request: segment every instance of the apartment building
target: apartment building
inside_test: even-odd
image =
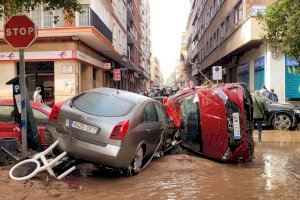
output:
[[[159,61],[157,57],[151,57],[150,76],[150,88],[155,88],[155,87],[159,88],[163,85],[161,85],[162,79],[162,77],[160,69],[160,65]]]
[[[139,83],[144,79],[144,74],[140,66],[139,60],[141,55],[140,44],[141,33],[140,28],[141,20],[139,19],[140,13],[140,4],[132,4],[124,0],[80,0],[79,2],[83,5],[84,13],[75,13],[75,18],[70,21],[65,21],[65,13],[61,10],[57,10],[53,13],[43,10],[43,6],[39,5],[32,11],[26,14],[35,22],[38,27],[38,39],[32,46],[25,51],[26,69],[26,81],[30,97],[32,95],[36,86],[43,86],[43,96],[46,103],[50,105],[56,102],[67,99],[81,92],[97,87],[115,87],[126,89],[130,87],[136,91],[142,89]],[[19,56],[17,50],[12,48],[3,41],[3,30],[0,30],[0,66],[2,73],[0,75],[0,98],[11,98],[12,94],[12,87],[4,84],[12,78],[18,75],[19,71]],[[117,83],[112,80],[113,72],[115,68],[122,68],[122,81]],[[130,27],[126,26],[134,19],[137,27],[137,31],[134,36],[136,40],[131,40]],[[135,16],[128,15],[128,7],[135,7]],[[128,54],[131,50],[131,44],[135,47],[137,51],[131,54],[127,60]],[[57,15],[58,23],[54,22]]]
[[[149,87],[150,71],[150,55],[151,57],[150,48],[150,10],[148,0],[128,0],[127,13],[127,27],[128,33],[127,38],[128,42],[127,51],[127,57],[130,61],[130,62],[134,69],[137,69],[139,73],[134,73],[132,78],[136,79],[135,84],[131,87],[137,87],[136,90],[141,90]]]
[[[176,70],[178,75],[177,84],[180,88],[184,88],[188,86],[188,82],[190,77],[186,76],[192,72],[189,72],[190,68],[187,68],[185,65],[185,61],[187,57],[187,33],[185,32],[183,32],[181,38],[180,58],[180,60],[178,66]]]
[[[294,60],[283,55],[279,55],[275,53],[267,46],[263,44],[260,37],[262,30],[256,18],[258,12],[265,12],[267,5],[276,2],[276,0],[193,0],[187,27],[188,37],[187,49],[188,53],[188,58],[186,64],[190,69],[190,75],[194,80],[200,84],[203,79],[198,72],[197,67],[210,78],[212,78],[212,66],[217,65],[223,66],[223,82],[246,82],[252,92],[259,89],[264,85],[269,89],[274,89],[279,96],[280,101],[291,101],[300,99],[300,83],[299,64]],[[193,69],[190,61],[197,64]]]

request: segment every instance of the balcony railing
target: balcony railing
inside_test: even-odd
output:
[[[91,8],[90,10],[90,26],[92,26],[96,28],[99,32],[111,42],[112,42],[113,38],[113,34],[112,33],[109,29],[104,23]]]

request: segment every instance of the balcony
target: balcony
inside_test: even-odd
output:
[[[104,23],[96,14],[92,9],[89,9],[89,26],[93,26],[94,27],[105,37],[111,42],[112,42],[113,38],[112,32],[109,29]]]
[[[132,0],[128,0],[127,3],[127,16],[128,20],[133,20],[134,18],[134,10]]]

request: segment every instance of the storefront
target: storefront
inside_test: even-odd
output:
[[[238,66],[238,82],[240,82],[247,83],[249,86],[249,64],[247,64],[249,63]]]
[[[36,86],[41,86],[43,99],[46,104],[51,106],[55,102],[65,100],[83,91],[97,87],[105,87],[107,81],[105,76],[105,72],[110,70],[110,66],[99,60],[97,54],[93,52],[91,53],[82,48],[79,51],[78,49],[54,51],[50,50],[38,51],[34,51],[40,48],[33,48],[33,50],[25,52],[26,70],[26,82],[30,98],[32,99]],[[11,87],[5,85],[6,82],[19,74],[19,52],[0,52],[0,64],[1,70],[5,71],[5,74],[0,76],[0,98],[11,98]]]
[[[254,59],[254,89],[256,90],[260,90],[265,84],[265,57],[263,56],[261,57],[257,57],[259,58]]]
[[[300,69],[299,62],[298,62],[294,59],[288,58],[290,57],[285,57],[286,70],[285,71],[285,82],[286,100],[289,101],[300,101]]]

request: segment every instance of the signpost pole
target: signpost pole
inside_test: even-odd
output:
[[[27,118],[26,99],[26,90],[25,71],[24,50],[25,49],[19,49],[19,53],[20,63],[19,67],[20,71],[20,83],[21,101],[21,120],[22,138],[22,155],[24,159],[27,155],[27,147],[28,149],[27,140]]]

